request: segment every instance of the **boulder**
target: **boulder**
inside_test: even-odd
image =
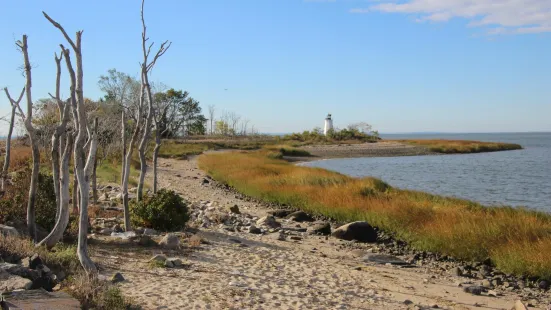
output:
[[[270,215],[267,215],[257,220],[256,224],[259,226],[266,226],[272,228],[276,228],[281,226],[281,224],[280,223],[276,221],[275,217]]]
[[[294,221],[299,222],[311,222],[315,220],[311,217],[311,216],[306,213],[302,211],[297,211],[288,215],[287,218]]]
[[[266,212],[268,213],[268,214],[278,218],[284,218],[293,212],[292,210],[282,209],[278,209],[280,210],[274,210]]]
[[[10,274],[4,270],[0,270],[0,290],[5,291],[10,291],[24,289],[22,290],[27,290],[31,289],[32,285],[32,281],[30,279],[24,278],[20,276]]]
[[[377,234],[373,227],[367,222],[357,221],[342,226],[333,231],[332,236],[339,239],[349,240],[355,240],[363,242],[377,242]]]
[[[159,243],[159,245],[165,248],[170,249],[176,249],[179,247],[180,243],[179,237],[174,234],[170,233],[166,234]]]
[[[331,227],[330,223],[324,222],[322,223],[315,224],[312,228],[311,226],[310,232],[311,234],[322,235],[330,235],[331,233]]]
[[[9,226],[0,224],[0,233],[1,233],[5,236],[12,236],[16,237],[20,236],[20,235],[16,228]]]
[[[113,225],[112,230],[115,232],[119,233],[124,232],[124,231],[121,226],[121,225],[117,223],[118,224]]]

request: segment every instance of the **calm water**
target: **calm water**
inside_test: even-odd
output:
[[[417,190],[448,196],[470,199],[489,205],[500,205],[523,206],[551,212],[551,133],[502,133],[498,134],[421,134],[399,135],[383,135],[383,138],[394,139],[408,138],[441,139],[459,139],[519,143],[525,148],[520,150],[489,153],[457,155],[372,158],[334,159],[307,163],[306,165],[324,168],[357,177],[370,176],[380,178],[395,187]]]

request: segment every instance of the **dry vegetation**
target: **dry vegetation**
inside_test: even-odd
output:
[[[449,154],[462,153],[475,153],[488,152],[523,149],[521,145],[508,143],[488,142],[461,140],[442,140],[438,139],[432,140],[423,140],[425,139],[411,140],[396,140],[399,142],[411,144],[428,148],[432,152]]]
[[[486,207],[474,202],[393,188],[378,179],[370,178],[357,179],[321,169],[296,166],[284,161],[268,157],[268,151],[202,154],[198,164],[214,178],[232,186],[242,193],[268,201],[286,204],[316,214],[324,215],[340,221],[365,220],[407,242],[418,249],[437,252],[466,260],[483,260],[489,257],[503,271],[551,279],[551,261],[546,257],[551,250],[551,215],[507,207]]]

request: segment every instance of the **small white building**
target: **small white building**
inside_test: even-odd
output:
[[[328,132],[333,129],[333,122],[331,114],[328,114],[326,118],[325,117],[324,131],[324,135],[327,135]]]

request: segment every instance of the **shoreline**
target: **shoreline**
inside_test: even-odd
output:
[[[316,217],[316,222],[299,222],[290,219],[276,218],[281,227],[258,234],[249,232],[248,225],[264,217],[277,206],[245,195],[214,180],[197,166],[198,155],[187,160],[161,159],[159,169],[161,186],[176,191],[189,200],[193,216],[190,225],[198,227],[192,232],[205,241],[180,251],[163,251],[154,247],[130,253],[120,248],[95,253],[94,259],[103,262],[105,276],[121,272],[127,280],[119,284],[123,293],[150,310],[161,307],[184,309],[198,308],[225,309],[241,308],[252,309],[410,309],[414,308],[475,309],[482,307],[497,309],[508,309],[518,300],[526,300],[537,306],[548,305],[549,294],[536,288],[526,291],[520,288],[510,289],[499,286],[484,288],[482,294],[478,295],[468,292],[465,287],[481,285],[485,279],[477,274],[475,265],[462,267],[462,262],[453,260],[439,261],[436,254],[424,255],[413,253],[402,246],[394,247],[392,242],[361,243],[307,233],[320,222],[328,222],[336,229],[336,222]],[[185,263],[185,268],[148,268],[149,258],[160,253],[181,258]],[[406,266],[373,263],[365,260],[364,256],[374,253],[394,255],[410,264]],[[228,212],[230,206],[238,206],[239,214]],[[143,277],[143,270],[147,268],[147,277]],[[131,255],[131,259],[120,259]],[[510,283],[518,283],[511,278]]]

